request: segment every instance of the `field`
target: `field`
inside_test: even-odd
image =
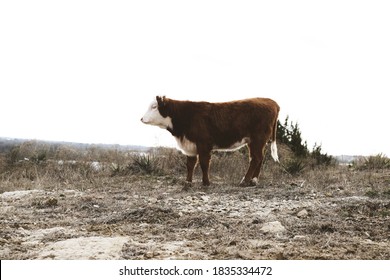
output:
[[[267,158],[257,187],[239,187],[238,183],[243,175],[247,166],[247,156],[240,152],[225,154],[213,154],[211,166],[211,186],[205,190],[201,185],[199,168],[196,169],[195,180],[191,187],[184,184],[185,168],[184,157],[174,150],[160,148],[146,155],[116,150],[103,151],[93,148],[83,151],[72,149],[58,148],[54,151],[47,148],[43,154],[31,143],[0,156],[0,259],[259,259],[390,259],[390,168],[382,166],[367,167],[367,159],[352,166],[333,165],[326,167],[306,166],[294,175],[289,174],[277,164]],[[282,149],[281,160],[287,162]]]

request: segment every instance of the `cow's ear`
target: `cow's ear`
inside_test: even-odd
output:
[[[156,100],[157,100],[159,108],[160,107],[164,107],[166,102],[165,101],[165,96],[156,96]]]

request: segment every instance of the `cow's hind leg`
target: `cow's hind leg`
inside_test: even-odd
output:
[[[261,150],[261,156],[259,164],[258,163],[257,167],[256,167],[251,180],[250,183],[252,185],[257,185],[259,177],[263,163],[265,155],[265,147],[266,145],[264,144]]]
[[[242,180],[240,184],[242,186],[256,185],[261,168],[264,156],[264,150],[265,142],[263,141],[259,141],[257,142],[253,141],[253,142],[249,144],[250,163],[249,167],[245,176]]]

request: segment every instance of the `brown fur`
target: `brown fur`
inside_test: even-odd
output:
[[[206,186],[210,184],[208,176],[210,158],[212,149],[216,147],[223,149],[228,148],[235,143],[245,138],[249,139],[248,145],[250,152],[250,165],[242,183],[249,184],[251,180],[258,177],[263,159],[265,146],[269,140],[275,141],[277,121],[279,110],[278,104],[273,100],[266,98],[256,98],[220,103],[181,101],[171,99],[164,97],[156,97],[158,104],[158,109],[162,117],[171,117],[173,127],[168,129],[172,135],[181,139],[186,138],[190,141],[196,144],[199,161],[203,174],[203,184]],[[191,182],[194,168],[196,164],[196,157],[187,156],[187,181]]]

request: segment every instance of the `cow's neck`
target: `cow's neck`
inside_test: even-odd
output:
[[[183,124],[179,123],[176,121],[177,119],[172,117],[172,127],[167,127],[167,129],[174,137],[183,138],[185,136],[184,133],[184,129]]]

